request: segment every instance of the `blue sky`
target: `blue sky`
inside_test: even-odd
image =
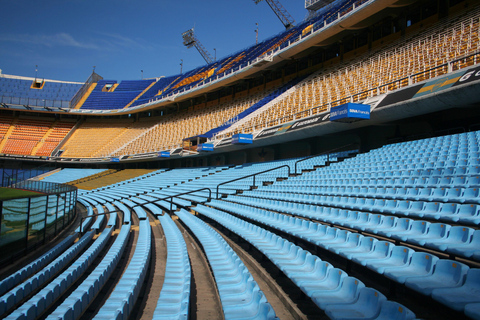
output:
[[[188,49],[183,46],[181,34],[194,26],[196,36],[213,57],[216,49],[217,58],[221,58],[255,44],[255,23],[259,23],[259,42],[283,31],[284,27],[265,1],[255,5],[254,0],[190,0],[180,1],[148,0],[46,0],[42,1],[20,0],[0,0],[0,69],[6,74],[34,77],[37,64],[39,78],[84,82],[92,72],[94,66],[97,73],[106,79],[119,80],[132,80],[137,79],[146,78],[174,75],[180,73],[180,59],[183,59],[183,71],[189,70],[206,63],[195,48]],[[284,7],[299,24],[307,14],[302,0],[279,0]]]

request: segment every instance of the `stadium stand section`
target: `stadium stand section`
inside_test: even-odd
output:
[[[243,124],[235,131],[250,132],[256,129],[284,123],[300,118],[325,111],[332,107],[347,102],[355,102],[363,100],[367,97],[384,93],[417,82],[443,75],[447,72],[449,67],[447,63],[461,57],[466,57],[479,51],[478,33],[479,23],[479,11],[473,10],[466,14],[451,17],[442,21],[433,28],[429,28],[413,34],[409,37],[400,39],[377,51],[339,65],[336,64],[309,77],[306,81],[302,82],[294,92],[256,115],[253,119]],[[476,57],[471,57],[452,66],[456,70],[476,63]]]
[[[0,103],[24,105],[29,105],[60,108],[69,106],[69,102],[81,86],[83,84],[76,82],[71,82],[51,80],[36,78],[31,78],[0,74]]]
[[[0,142],[0,153],[18,155],[49,156],[59,144],[67,135],[71,131],[77,120],[58,120],[24,116],[14,117],[6,115],[0,118],[2,133],[2,138]]]
[[[113,214],[114,206],[127,214],[133,209],[140,224],[139,234],[151,238],[149,220],[154,219],[164,228],[167,239],[167,252],[177,252],[178,230],[168,215],[177,216],[200,241],[210,262],[226,318],[236,318],[239,314],[232,299],[240,298],[250,306],[252,315],[273,313],[254,283],[249,284],[248,273],[240,272],[233,278],[246,281],[240,291],[236,289],[231,275],[222,281],[220,275],[233,272],[231,266],[226,269],[226,257],[217,257],[226,245],[212,242],[224,228],[243,238],[271,262],[270,272],[275,268],[292,282],[295,289],[284,285],[284,290],[300,290],[318,307],[317,311],[333,319],[348,318],[354,314],[361,314],[361,318],[384,317],[409,318],[444,315],[448,317],[470,313],[471,304],[479,302],[470,295],[464,297],[452,296],[446,288],[462,291],[474,290],[476,269],[480,258],[474,235],[478,224],[478,209],[467,214],[461,206],[477,206],[474,196],[461,200],[457,194],[464,194],[468,188],[478,188],[478,151],[480,144],[480,131],[388,145],[363,154],[347,153],[329,155],[330,164],[325,162],[326,156],[312,158],[308,166],[315,167],[297,175],[287,175],[280,169],[262,173],[266,170],[286,165],[291,167],[303,158],[230,167],[191,168],[156,171],[139,177],[81,193],[78,200],[98,214],[105,212],[104,206]],[[111,265],[119,256],[131,225],[128,217],[116,239],[97,268],[109,270],[97,281],[98,273],[94,271],[79,284],[74,294],[64,300],[49,317],[56,317],[60,314],[77,319],[86,310],[100,290],[94,282],[105,283],[111,271]],[[118,314],[132,314],[143,281],[149,276],[145,269],[154,249],[138,245],[124,276],[131,271],[137,276],[118,279],[116,290],[99,310],[97,317]],[[173,271],[172,280],[164,282],[165,290],[177,293],[167,300],[161,293],[155,313],[177,314],[185,317],[188,313],[188,296],[195,293],[184,280],[190,279],[188,268],[182,271],[166,266],[165,280]],[[49,279],[49,285],[6,318],[16,318],[22,314],[41,314],[39,294],[49,297],[46,292],[62,281]],[[90,228],[102,235],[91,245],[95,248],[112,235],[115,217],[108,220],[97,218]],[[211,194],[201,188],[210,188],[233,179],[249,176],[253,172],[265,176],[257,181],[256,188],[252,190],[253,179],[243,183],[232,183]],[[178,207],[190,208],[217,230],[208,229],[187,211]],[[436,185],[431,187],[409,184],[425,178]],[[171,257],[181,265],[186,265],[185,252]],[[169,202],[163,198],[174,197],[175,209],[170,213]],[[231,262],[241,269],[245,268],[235,255]],[[453,187],[462,189],[452,197],[446,196]],[[454,205],[459,210],[444,212],[441,208]],[[128,279],[134,283],[133,287],[122,283]],[[226,294],[223,289],[234,290],[235,294]],[[440,201],[434,194],[445,194]],[[14,309],[16,302],[4,310]],[[402,206],[403,201],[410,202],[409,206]],[[451,301],[459,301],[453,308]],[[437,209],[433,215],[431,205]],[[128,287],[133,291],[120,289]]]
[[[51,250],[40,246],[37,257],[27,256],[14,271],[0,269],[0,317],[8,319],[201,318],[248,319],[479,319],[480,211],[479,51],[480,5],[468,0],[398,2],[393,0],[363,1],[335,1],[294,27],[253,46],[183,74],[138,81],[104,80],[92,75],[65,116],[50,110],[26,110],[7,105],[0,112],[0,162],[16,168],[46,162],[57,169],[37,179],[78,186],[77,208],[81,214],[64,238],[54,239]],[[370,120],[343,123],[330,121],[330,109],[345,103],[362,103],[371,105]],[[0,204],[1,234],[11,231],[4,218],[13,220],[24,199],[7,208]],[[41,215],[45,203],[33,201],[32,230],[54,217]],[[251,145],[234,145],[232,136],[239,133],[252,133]],[[202,143],[215,145],[210,153],[197,148]],[[64,198],[52,199],[61,206]]]
[[[133,103],[142,93],[150,88],[154,84],[154,80],[123,81],[118,84],[116,81],[104,80],[100,80],[81,107],[83,109],[119,109],[127,107]]]

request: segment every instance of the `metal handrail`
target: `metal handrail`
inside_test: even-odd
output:
[[[317,157],[327,154],[327,161],[329,161],[329,156],[331,152],[344,148],[355,145],[355,143],[352,143],[326,151],[319,154],[310,156],[303,159],[297,160],[294,165],[294,174],[297,174],[297,164],[304,161]]]
[[[174,211],[173,210],[173,198],[176,197],[188,194],[193,193],[204,190],[209,190],[209,196],[205,202],[202,203],[204,203],[210,201],[212,192],[210,188],[206,187],[186,192],[180,193],[174,195],[168,196],[161,198],[159,198],[153,195],[149,194],[148,196],[157,198],[156,200],[148,201],[144,203],[133,206],[132,209],[139,206],[143,206],[147,204],[154,203],[158,202],[163,200],[170,199],[170,212]]]
[[[216,188],[216,199],[219,199],[218,195],[219,191],[219,186],[222,185],[233,182],[237,181],[251,177],[253,177],[253,186],[251,187],[255,187],[255,177],[258,175],[268,172],[276,170],[281,168],[286,167],[288,168],[288,175],[290,175],[291,169],[289,165],[286,164],[275,168],[269,169],[264,171],[238,178],[218,184]]]

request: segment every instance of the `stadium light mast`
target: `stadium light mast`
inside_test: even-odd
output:
[[[182,32],[183,44],[188,48],[195,47],[199,52],[207,63],[208,64],[212,63],[214,61],[211,55],[203,46],[200,42],[195,36],[194,32],[194,28],[192,28],[187,31],[183,33]]]
[[[287,30],[288,29],[294,26],[295,22],[295,21],[291,16],[281,4],[279,1],[275,0],[265,0],[281,21]],[[255,0],[253,1],[257,4],[263,0]]]

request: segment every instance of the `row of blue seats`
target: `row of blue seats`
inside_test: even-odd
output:
[[[332,175],[345,174],[362,174],[375,175],[388,174],[392,171],[405,171],[424,170],[426,175],[453,175],[456,169],[456,161],[446,161],[446,159],[439,159],[435,157],[427,156],[414,163],[406,164],[405,161],[398,161],[385,163],[372,161],[371,163],[365,163],[357,164],[353,161],[348,159],[341,162],[333,163],[319,171],[308,173],[308,175],[318,176],[330,174]],[[458,166],[461,168],[470,168],[467,170],[473,170],[476,165],[475,163],[470,166]],[[461,169],[465,171],[468,169]]]
[[[132,107],[149,102],[150,99],[154,97],[160,92],[164,92],[165,90],[178,76],[170,76],[168,77],[163,77],[161,78],[140,97],[132,104]]]
[[[123,195],[114,191],[110,189],[106,190],[102,190],[102,192],[93,192],[87,195],[89,196],[93,196],[97,199],[104,202],[101,203],[107,203],[112,202],[116,200],[122,200],[123,198],[127,198],[132,195]]]
[[[480,204],[480,188],[457,188],[423,187],[409,187],[404,188],[388,187],[389,188],[381,187],[340,186],[334,187],[328,186],[312,186],[308,187],[298,186],[275,185],[267,187],[260,187],[255,192],[245,193],[261,197],[271,197],[275,198],[274,194],[279,193],[283,193],[287,198],[295,200],[302,196],[295,196],[295,194],[304,195],[312,195],[358,197],[368,197],[382,199],[405,200],[414,200],[447,202],[462,203],[469,203]]]
[[[93,302],[106,283],[116,267],[123,253],[130,234],[130,225],[123,225],[115,241],[102,260],[90,274],[46,319],[52,320],[56,319],[75,320],[80,318],[81,316]],[[102,232],[106,232],[106,230],[113,229],[111,226]]]
[[[429,154],[425,154],[422,156],[412,157],[411,155],[397,156],[368,156],[345,160],[345,167],[351,169],[358,169],[364,166],[367,171],[377,171],[375,167],[384,166],[398,166],[402,169],[408,169],[412,170],[417,169],[443,169],[470,166],[475,166],[479,165],[478,156],[480,152],[476,151],[469,152],[464,152],[455,154],[441,155],[438,156]]]
[[[79,197],[77,199],[78,203],[79,202],[87,208],[87,216],[83,221],[81,225],[75,229],[75,232],[78,233],[84,232],[89,229],[90,226],[93,222],[93,218],[90,216],[93,215],[93,208],[90,204],[90,203],[86,201]]]
[[[349,277],[345,272],[337,268],[284,239],[259,227],[227,214],[222,211],[199,205],[194,210],[216,221],[254,246],[268,258],[311,299],[320,309],[324,310],[329,319],[414,319],[415,315],[410,310],[395,302],[389,300],[379,291],[367,287],[359,280],[353,277]]]
[[[235,213],[277,229],[315,244],[320,247],[370,268],[397,282],[426,295],[430,295],[436,289],[454,288],[465,285],[466,276],[470,269],[467,265],[454,260],[442,259],[427,253],[419,252],[403,247],[403,252],[395,250],[395,245],[387,242],[381,242],[371,237],[367,237],[348,231],[316,224],[308,221],[262,210],[255,210],[246,206],[236,208]],[[464,244],[465,227],[457,226],[452,228],[452,237],[439,240],[424,236],[412,236],[409,240],[417,245],[424,246],[428,243],[435,249],[442,251],[450,244],[455,245],[456,240]],[[223,208],[232,208],[227,205],[223,205],[221,201],[216,201],[213,205]],[[399,256],[394,256],[394,251],[407,259],[402,259],[403,263],[398,265]],[[445,225],[438,225],[443,233],[447,229]],[[480,296],[476,299],[468,298],[475,302],[480,303]],[[478,241],[474,247],[478,253]],[[411,258],[407,257],[411,252]],[[380,266],[375,264],[381,262]],[[476,285],[480,287],[480,282]]]
[[[55,275],[68,265],[90,242],[93,236],[93,232],[85,234],[81,239],[51,262],[40,270],[33,274],[33,273],[24,281],[18,282],[3,295],[0,299],[0,316],[3,317],[11,310],[32,293],[49,281],[55,277]]]
[[[398,149],[400,152],[404,152],[406,153],[418,150],[419,151],[426,150],[431,151],[447,149],[455,149],[459,147],[468,146],[474,146],[476,142],[480,141],[480,136],[479,131],[473,131],[464,133],[456,134],[451,134],[447,135],[421,139],[408,141],[404,142],[395,143],[396,147],[391,147],[390,145],[386,145],[381,148],[374,150],[374,151],[379,153],[390,150],[394,148]]]
[[[417,150],[408,149],[407,153],[400,150],[395,153],[389,150],[382,149],[378,152],[372,151],[371,152],[359,155],[357,158],[346,161],[350,164],[356,164],[365,163],[369,166],[374,166],[386,162],[391,162],[391,165],[408,165],[412,164],[419,165],[423,163],[435,164],[441,167],[444,164],[459,164],[463,162],[456,163],[456,161],[467,160],[473,160],[480,154],[479,149],[475,143],[465,147],[452,148],[450,145],[443,149],[427,148],[420,148]]]
[[[145,80],[125,80],[121,81],[115,90],[116,91],[142,91],[148,87],[155,80],[149,79]]]
[[[480,140],[480,136],[479,131],[471,131],[473,132],[462,133],[423,139],[418,140],[414,140],[406,142],[396,143],[395,146],[387,145],[379,149],[375,150],[375,152],[382,152],[387,151],[393,148],[401,152],[412,153],[415,151],[420,151],[425,150],[429,152],[437,150],[448,149],[448,150],[457,148],[460,146],[473,146]]]
[[[107,210],[109,213],[109,218],[106,225],[107,227],[111,227],[115,228],[116,224],[117,216],[116,208],[111,204],[110,203],[106,203],[105,206]]]
[[[478,175],[480,172],[480,165],[468,166],[447,167],[431,168],[425,168],[425,163],[421,163],[422,168],[414,168],[418,165],[393,165],[388,167],[371,167],[355,168],[343,167],[343,169],[324,169],[307,173],[292,180],[295,181],[308,180],[312,179],[316,180],[323,179],[347,179],[356,178],[360,179],[369,178],[407,178],[411,177],[416,178],[440,177],[448,176],[452,177],[457,176]]]
[[[99,205],[95,205],[96,211],[97,209],[97,214],[99,214],[100,215],[96,217],[95,221],[91,227],[91,229],[97,231],[101,229],[104,221],[105,219],[105,215],[103,215],[104,211],[103,206]]]
[[[123,204],[124,204],[129,207],[129,208],[134,210],[139,220],[148,220],[147,214],[143,208],[137,205],[138,203],[142,203],[145,201],[138,201],[138,199],[132,198],[131,200],[127,200],[127,199],[122,200]]]
[[[87,195],[83,194],[85,195],[81,195],[76,199],[80,202],[87,208],[87,216],[94,214],[92,207],[93,205],[96,210],[96,214],[99,215],[91,227],[91,229],[95,230],[99,230],[102,226],[103,222],[105,219],[104,213],[106,213],[103,207],[100,203],[104,203],[109,213],[109,218],[105,226],[112,227],[116,227],[117,213],[115,207],[110,203],[105,201],[100,195]],[[123,206],[123,210],[121,209],[130,222],[130,212],[127,208]],[[111,203],[115,202],[112,198]],[[121,203],[117,203],[121,205]]]
[[[105,85],[112,85],[117,82],[113,80],[100,80],[97,84],[95,88],[90,94],[82,106],[82,109],[121,109],[134,100],[138,96],[154,81],[152,80],[122,81],[113,92],[103,91]]]
[[[238,256],[225,241],[220,235],[203,222],[186,211],[182,209],[175,213],[187,226],[200,242],[203,248],[213,272],[221,302],[225,319],[276,319],[275,312],[267,300],[250,273]]]
[[[480,188],[480,175],[474,175],[472,176],[450,176],[438,177],[434,176],[430,177],[418,177],[378,178],[368,178],[320,179],[308,179],[310,180],[294,179],[283,184],[285,185],[318,186],[325,186],[338,187],[342,186],[379,187],[395,187],[399,188],[412,187],[425,187],[456,188]]]
[[[110,203],[116,200],[118,200],[117,199],[108,195],[96,193],[92,193],[88,194],[83,194],[79,196],[93,204],[103,204]]]
[[[177,206],[175,203],[175,197],[171,203],[170,200],[162,200],[157,201],[154,200],[159,199],[155,197],[143,196],[138,196],[140,197],[144,200],[150,201],[156,201],[152,203],[156,204],[153,207],[154,213],[155,215],[162,214],[161,210],[164,209],[168,211],[171,209],[173,211],[177,210]],[[145,207],[149,208],[149,204],[145,204]],[[160,212],[156,212],[159,211],[160,209]]]
[[[95,316],[94,319],[99,320],[107,319],[126,320],[128,319],[138,298],[140,291],[146,275],[151,256],[151,227],[148,219],[144,219],[139,221],[139,236],[135,247],[135,251],[127,268],[107,300]]]
[[[369,167],[372,167],[382,165],[420,165],[423,163],[436,166],[436,165],[441,166],[441,164],[455,164],[455,161],[468,160],[474,160],[479,154],[478,146],[475,145],[476,142],[466,147],[453,148],[449,146],[443,149],[435,148],[420,148],[417,150],[408,149],[408,151],[399,150],[397,152],[384,148],[373,150],[367,153],[359,154],[356,158],[347,160],[347,163],[352,165],[365,164]]]
[[[123,224],[131,224],[131,211],[122,203],[118,201],[114,201],[113,203],[123,214]]]
[[[81,277],[103,249],[110,238],[111,234],[111,228],[103,232],[85,252],[64,271],[54,279],[50,281],[47,285],[36,294],[25,302],[18,308],[11,313],[6,319],[23,319],[30,320],[37,319],[63,295],[69,287],[77,281]]]
[[[163,319],[167,320],[172,319],[189,319],[189,314],[191,283],[191,267],[186,244],[181,233],[169,215],[165,214],[161,214],[157,216],[161,224],[167,244],[167,256],[164,282],[156,306],[153,317],[156,320]]]
[[[149,201],[153,201],[157,199],[163,199],[168,197],[172,195],[176,195],[178,193],[163,193],[160,191],[157,191],[153,192],[147,194],[149,195],[140,195],[136,198],[139,198],[138,203],[143,203]],[[173,198],[174,207],[177,206],[190,206],[192,202],[185,200],[176,197]],[[171,202],[170,201],[170,199],[165,200],[158,201],[164,204]]]
[[[316,212],[323,212],[325,208],[332,208],[347,209],[355,211],[375,212],[402,217],[422,218],[441,221],[446,221],[464,223],[470,225],[478,225],[480,222],[480,205],[476,204],[458,204],[422,201],[378,199],[370,198],[329,196],[321,196],[309,195],[303,197],[298,203],[281,200],[273,200],[266,198],[262,198],[234,196],[228,196],[236,201],[245,203],[264,208],[271,208],[283,212],[292,213],[292,209],[299,210],[306,210]]]
[[[48,176],[41,180],[42,181],[61,183],[64,183],[87,177],[104,171],[107,169],[81,169],[69,168],[65,168]]]
[[[316,220],[331,224],[380,235],[399,241],[407,242],[445,252],[454,255],[480,260],[480,251],[477,246],[480,240],[480,231],[475,229],[462,226],[453,226],[441,223],[431,223],[427,221],[404,218],[338,209],[319,207],[319,211],[295,210],[291,210],[287,213],[294,215]],[[253,204],[246,201],[235,201],[238,203],[233,203],[212,201],[211,204],[217,206],[221,205],[223,209],[236,210],[243,212],[254,211],[258,213],[274,215],[278,218],[278,214],[261,209],[250,207]],[[292,221],[302,224],[306,224],[305,231],[309,230],[311,232],[318,233],[322,236],[326,234],[327,230],[325,225],[320,225],[304,220],[291,217]],[[336,235],[338,230],[337,228],[330,228],[332,236]],[[265,206],[264,209],[275,210],[272,206]],[[283,218],[287,217],[282,215]]]
[[[61,254],[69,247],[72,245],[77,236],[76,235],[69,235],[58,244],[40,257],[22,268],[13,273],[7,277],[0,281],[0,296],[5,294],[5,293],[24,281],[29,278],[47,265],[55,259]]]

